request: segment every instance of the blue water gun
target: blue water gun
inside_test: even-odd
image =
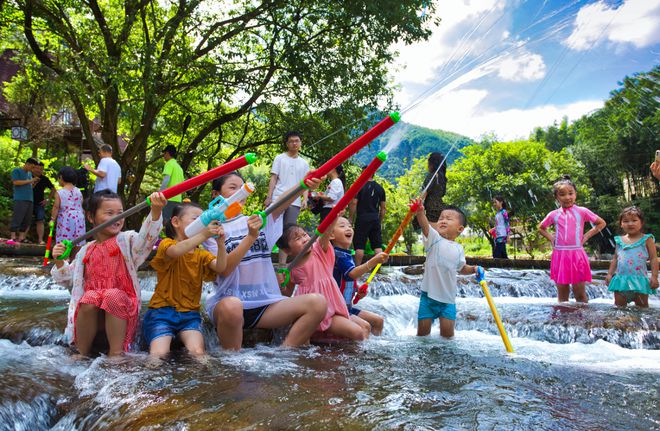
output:
[[[194,221],[185,228],[185,235],[189,238],[203,231],[212,221],[216,220],[223,222],[240,214],[242,210],[242,203],[255,190],[253,184],[249,183],[244,183],[239,190],[234,193],[233,195],[226,199],[221,196],[219,196],[209,203],[209,209],[205,211]]]

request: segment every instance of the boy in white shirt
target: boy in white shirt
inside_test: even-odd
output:
[[[298,185],[304,178],[309,171],[309,164],[299,154],[301,146],[301,137],[299,132],[289,132],[283,137],[287,148],[287,152],[277,155],[274,160],[271,170],[271,175],[268,193],[265,202],[266,208],[274,202],[285,192]],[[283,215],[283,225],[284,229],[289,226],[297,223],[297,219],[301,209],[306,209],[308,194],[306,189],[301,198],[295,200],[285,211]],[[279,251],[279,264],[285,264],[287,256],[283,251]]]
[[[416,214],[417,220],[422,230],[424,247],[427,254],[418,314],[418,336],[425,336],[430,334],[433,320],[438,318],[440,323],[440,336],[448,338],[453,337],[456,317],[456,311],[455,300],[457,292],[457,273],[465,275],[477,273],[477,266],[466,265],[463,247],[454,241],[463,231],[467,222],[465,214],[457,207],[447,206],[441,211],[438,221],[432,226],[426,216],[422,201],[418,200],[419,209]]]

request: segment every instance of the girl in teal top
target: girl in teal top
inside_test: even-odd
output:
[[[658,262],[653,235],[641,233],[644,223],[643,212],[638,208],[633,206],[624,209],[619,216],[619,223],[625,235],[615,237],[616,247],[616,259],[612,260],[606,280],[609,286],[608,290],[614,292],[616,306],[624,307],[633,300],[638,307],[648,307],[648,294],[655,294],[658,284]],[[651,276],[649,280],[647,269],[647,259],[651,264]]]

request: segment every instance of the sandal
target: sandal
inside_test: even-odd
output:
[[[29,240],[25,239],[18,241],[23,244],[31,244],[31,242]]]
[[[6,244],[11,245],[18,245],[19,243],[17,241],[10,239],[6,241]]]

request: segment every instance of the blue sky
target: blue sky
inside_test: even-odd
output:
[[[582,0],[435,0],[435,17],[441,17],[439,25],[431,25],[433,34],[429,41],[410,45],[398,45],[399,57],[391,78],[399,86],[395,99],[404,109],[403,119],[414,124],[456,132],[476,139],[487,133],[494,133],[500,139],[527,138],[535,126],[546,126],[566,115],[572,120],[601,107],[608,95],[626,75],[649,70],[660,61],[660,0]],[[423,100],[417,96],[426,91],[431,95]],[[404,111],[419,102],[414,108]]]

